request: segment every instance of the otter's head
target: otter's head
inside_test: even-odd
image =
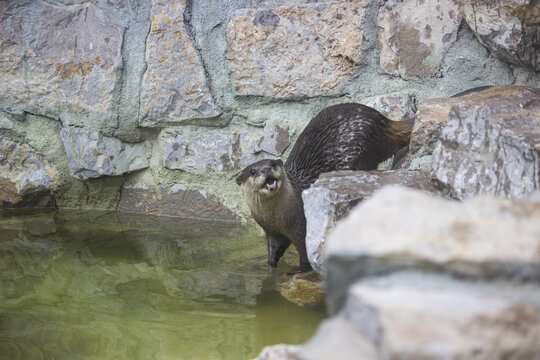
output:
[[[279,192],[287,176],[281,160],[271,160],[261,160],[246,167],[236,179],[237,184],[242,186],[244,192],[260,195],[264,197],[270,197]]]

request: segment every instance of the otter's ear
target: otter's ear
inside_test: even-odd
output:
[[[283,166],[283,161],[280,159],[275,159],[277,160],[273,160],[272,163],[273,165],[282,166]]]

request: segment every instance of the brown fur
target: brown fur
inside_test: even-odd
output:
[[[242,188],[253,217],[266,233],[268,245],[268,265],[275,267],[291,241],[299,251],[300,267],[296,272],[310,271],[311,267],[307,256],[305,242],[306,224],[301,193],[311,185],[322,172],[347,169],[354,170],[373,170],[380,163],[408,144],[411,132],[409,125],[404,122],[393,122],[372,108],[358,104],[341,104],[327,108],[313,118],[301,134],[294,146],[284,166],[282,160],[262,160],[246,167],[236,180]],[[277,186],[270,191],[266,183],[276,180]]]

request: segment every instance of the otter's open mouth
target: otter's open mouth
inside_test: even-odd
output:
[[[272,177],[268,177],[262,187],[268,190],[269,191],[273,191],[277,189],[277,185],[278,185],[277,179],[276,179]]]

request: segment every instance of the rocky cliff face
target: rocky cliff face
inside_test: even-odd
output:
[[[232,178],[245,163],[268,157],[286,157],[290,145],[306,123],[323,108],[336,103],[356,101],[373,105],[394,119],[413,119],[418,104],[427,98],[444,97],[475,86],[501,84],[537,86],[540,82],[538,44],[539,7],[530,0],[494,3],[441,0],[371,1],[245,0],[215,1],[105,0],[16,0],[0,2],[0,134],[2,141],[1,183],[2,207],[39,206],[116,208],[145,213],[148,206],[123,206],[143,197],[166,215],[191,214],[188,216],[239,218],[245,208]],[[170,205],[159,205],[160,199],[173,199],[179,208],[190,207],[195,198],[204,213],[168,210]],[[444,143],[435,156],[445,157]],[[26,157],[33,166],[22,166]]]

